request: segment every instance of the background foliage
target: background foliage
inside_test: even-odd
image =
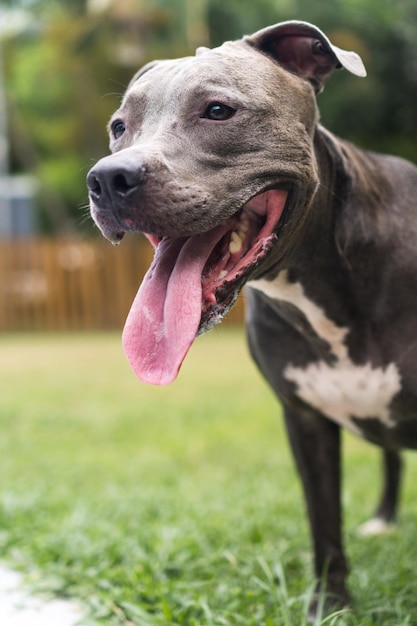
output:
[[[106,124],[131,76],[140,65],[153,58],[170,57],[193,53],[197,44],[217,45],[226,39],[235,38],[272,23],[288,19],[303,19],[317,24],[340,46],[360,52],[368,69],[368,79],[362,80],[341,72],[328,86],[319,101],[323,123],[332,131],[371,149],[392,152],[417,162],[417,2],[409,0],[256,0],[117,0],[0,0],[1,21],[8,111],[11,168],[12,172],[31,171],[41,182],[40,206],[43,228],[47,230],[79,229],[83,212],[81,207],[86,204],[85,175],[92,163],[107,152]]]

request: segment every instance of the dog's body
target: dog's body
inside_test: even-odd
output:
[[[299,22],[286,22],[213,50],[201,49],[195,57],[149,64],[135,76],[111,125],[113,155],[102,159],[88,174],[92,214],[105,236],[116,244],[127,230],[143,230],[156,248],[155,258],[129,314],[124,333],[124,346],[134,371],[144,380],[165,385],[173,380],[195,336],[211,327],[227,312],[244,284],[248,284],[248,333],[251,352],[258,366],[283,403],[288,432],[304,486],[313,537],[317,577],[326,573],[327,588],[341,603],[349,602],[345,582],[347,568],[342,546],[340,496],[340,425],[380,445],[384,450],[385,484],[377,515],[381,524],[395,520],[401,469],[399,451],[403,447],[417,447],[417,223],[416,214],[417,168],[401,159],[367,153],[335,137],[319,125],[315,97],[334,68],[342,66],[363,77],[364,69],[358,56],[335,48],[315,26]]]

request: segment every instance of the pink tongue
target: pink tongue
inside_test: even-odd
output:
[[[183,360],[196,336],[201,318],[202,296],[202,273],[207,260],[225,229],[221,228],[204,234],[184,239],[166,239],[161,241],[156,250],[155,257],[141,285],[132,305],[125,324],[122,341],[124,350],[131,366],[138,378],[144,382],[165,386],[175,380]]]

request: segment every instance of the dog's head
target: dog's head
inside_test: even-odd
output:
[[[127,320],[124,333],[124,346],[132,367],[142,380],[166,385],[175,378],[184,357],[196,335],[212,327],[232,305],[245,282],[257,277],[285,256],[295,232],[302,223],[318,184],[317,167],[313,145],[317,116],[314,93],[321,90],[326,79],[335,68],[344,66],[357,75],[366,75],[362,63],[356,53],[343,51],[333,46],[320,30],[304,22],[285,22],[214,49],[200,48],[194,57],[149,63],[134,76],[118,109],[109,124],[112,155],[101,159],[87,177],[92,216],[104,235],[114,243],[119,243],[126,231],[143,231],[155,248],[155,259],[139,291]]]

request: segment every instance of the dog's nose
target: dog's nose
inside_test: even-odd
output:
[[[142,187],[146,179],[146,169],[143,165],[132,160],[125,162],[115,163],[112,157],[106,157],[97,163],[89,172],[87,176],[87,185],[90,195],[96,204],[99,206],[111,200],[118,202],[126,200]]]

